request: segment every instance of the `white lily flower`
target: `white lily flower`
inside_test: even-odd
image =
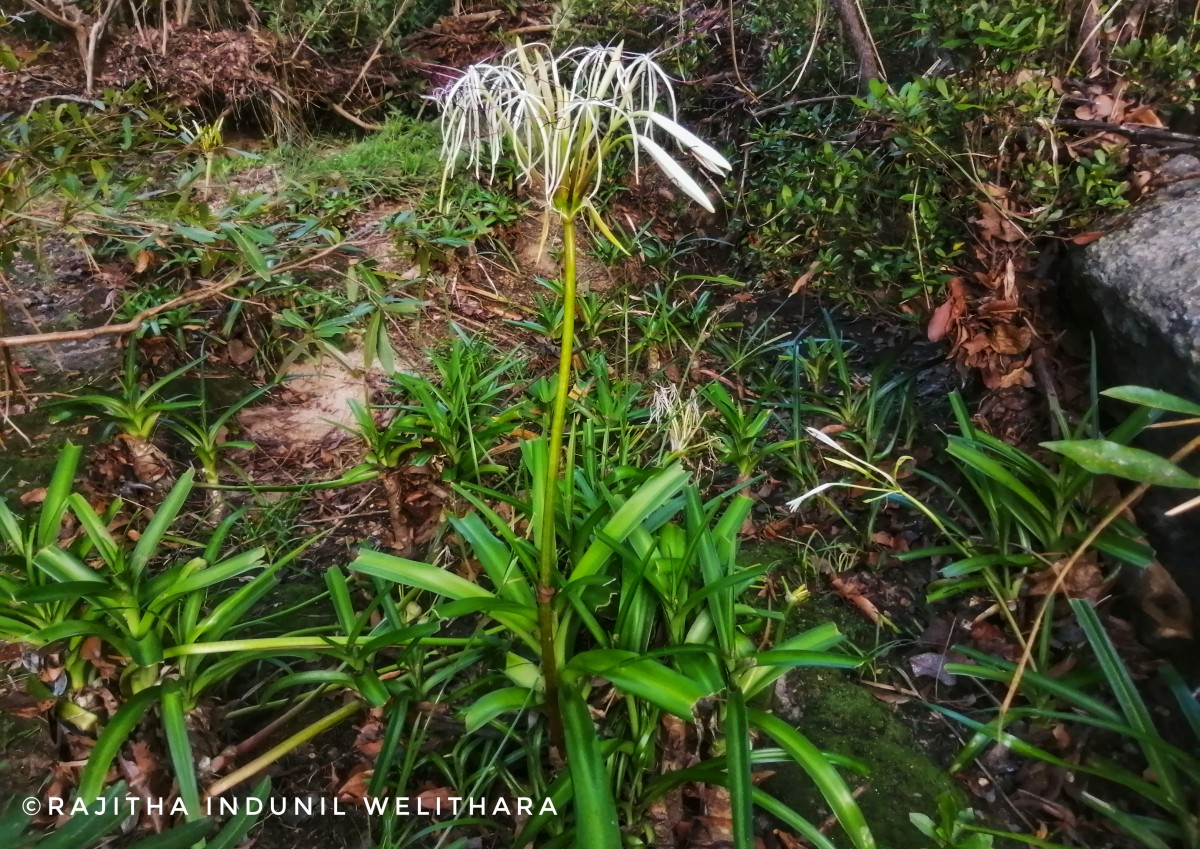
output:
[[[544,205],[572,218],[583,210],[594,211],[594,201],[602,187],[607,158],[622,144],[632,146],[635,178],[640,170],[642,147],[673,183],[710,213],[715,208],[700,185],[662,145],[668,135],[704,169],[723,177],[732,169],[727,159],[677,121],[677,106],[670,78],[650,55],[626,53],[621,46],[574,48],[555,58],[548,45],[520,43],[493,63],[472,64],[446,91],[442,99],[443,158],[446,178],[453,173],[463,152],[475,174],[494,173],[505,148],[517,163],[522,181],[537,187]]]

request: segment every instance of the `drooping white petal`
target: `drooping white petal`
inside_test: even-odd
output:
[[[837,482],[828,482],[819,485],[786,503],[787,508],[792,512],[796,512],[803,504],[806,501],[823,491],[844,485]]]
[[[842,451],[842,447],[830,436],[824,432],[816,428],[810,426],[805,428],[809,436],[837,450]]]
[[[665,150],[652,139],[646,136],[641,136],[635,133],[634,138],[637,145],[645,147],[655,161],[670,180],[690,197],[711,213],[715,210],[702,188]]]
[[[586,207],[602,188],[611,154],[617,146],[632,143],[635,175],[640,167],[643,144],[670,179],[694,200],[710,211],[714,208],[700,186],[659,143],[665,131],[707,170],[720,174],[728,172],[730,164],[711,147],[678,124],[671,79],[650,55],[625,53],[622,44],[572,49],[556,57],[547,44],[518,44],[493,62],[472,65],[442,94],[442,153],[445,163],[443,186],[461,158],[479,177],[486,169],[494,175],[505,149],[516,162],[520,181],[538,186],[547,206],[566,203],[559,211],[572,216]],[[655,118],[660,108],[667,114]]]
[[[731,164],[717,151],[693,133],[669,117],[656,112],[646,113],[649,119],[672,135],[681,145],[707,169],[723,176],[729,172],[732,168]]]

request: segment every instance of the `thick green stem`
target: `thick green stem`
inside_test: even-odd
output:
[[[545,707],[549,719],[552,742],[562,753],[565,749],[562,720],[559,705],[558,662],[555,645],[555,617],[552,604],[556,588],[557,556],[555,515],[567,405],[571,384],[571,369],[573,349],[576,275],[575,220],[563,216],[563,316],[559,366],[550,427],[550,441],[541,513],[538,589],[537,595],[542,662],[545,687]]]

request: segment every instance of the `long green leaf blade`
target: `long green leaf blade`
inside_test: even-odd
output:
[[[577,845],[586,846],[590,849],[623,849],[617,810],[605,761],[590,712],[583,695],[573,686],[563,686],[560,690],[560,705],[565,737],[566,753],[575,799]]]
[[[817,747],[793,727],[775,717],[757,710],[751,710],[748,714],[750,723],[759,728],[775,740],[811,777],[851,842],[858,849],[876,849],[875,840],[862,812],[849,787]]]

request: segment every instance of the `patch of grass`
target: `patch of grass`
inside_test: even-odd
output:
[[[296,184],[355,195],[380,195],[397,196],[432,185],[439,179],[442,165],[439,156],[441,140],[436,123],[396,114],[388,120],[382,130],[346,147],[334,148],[314,143],[276,148],[268,157],[280,165],[285,179]]]

